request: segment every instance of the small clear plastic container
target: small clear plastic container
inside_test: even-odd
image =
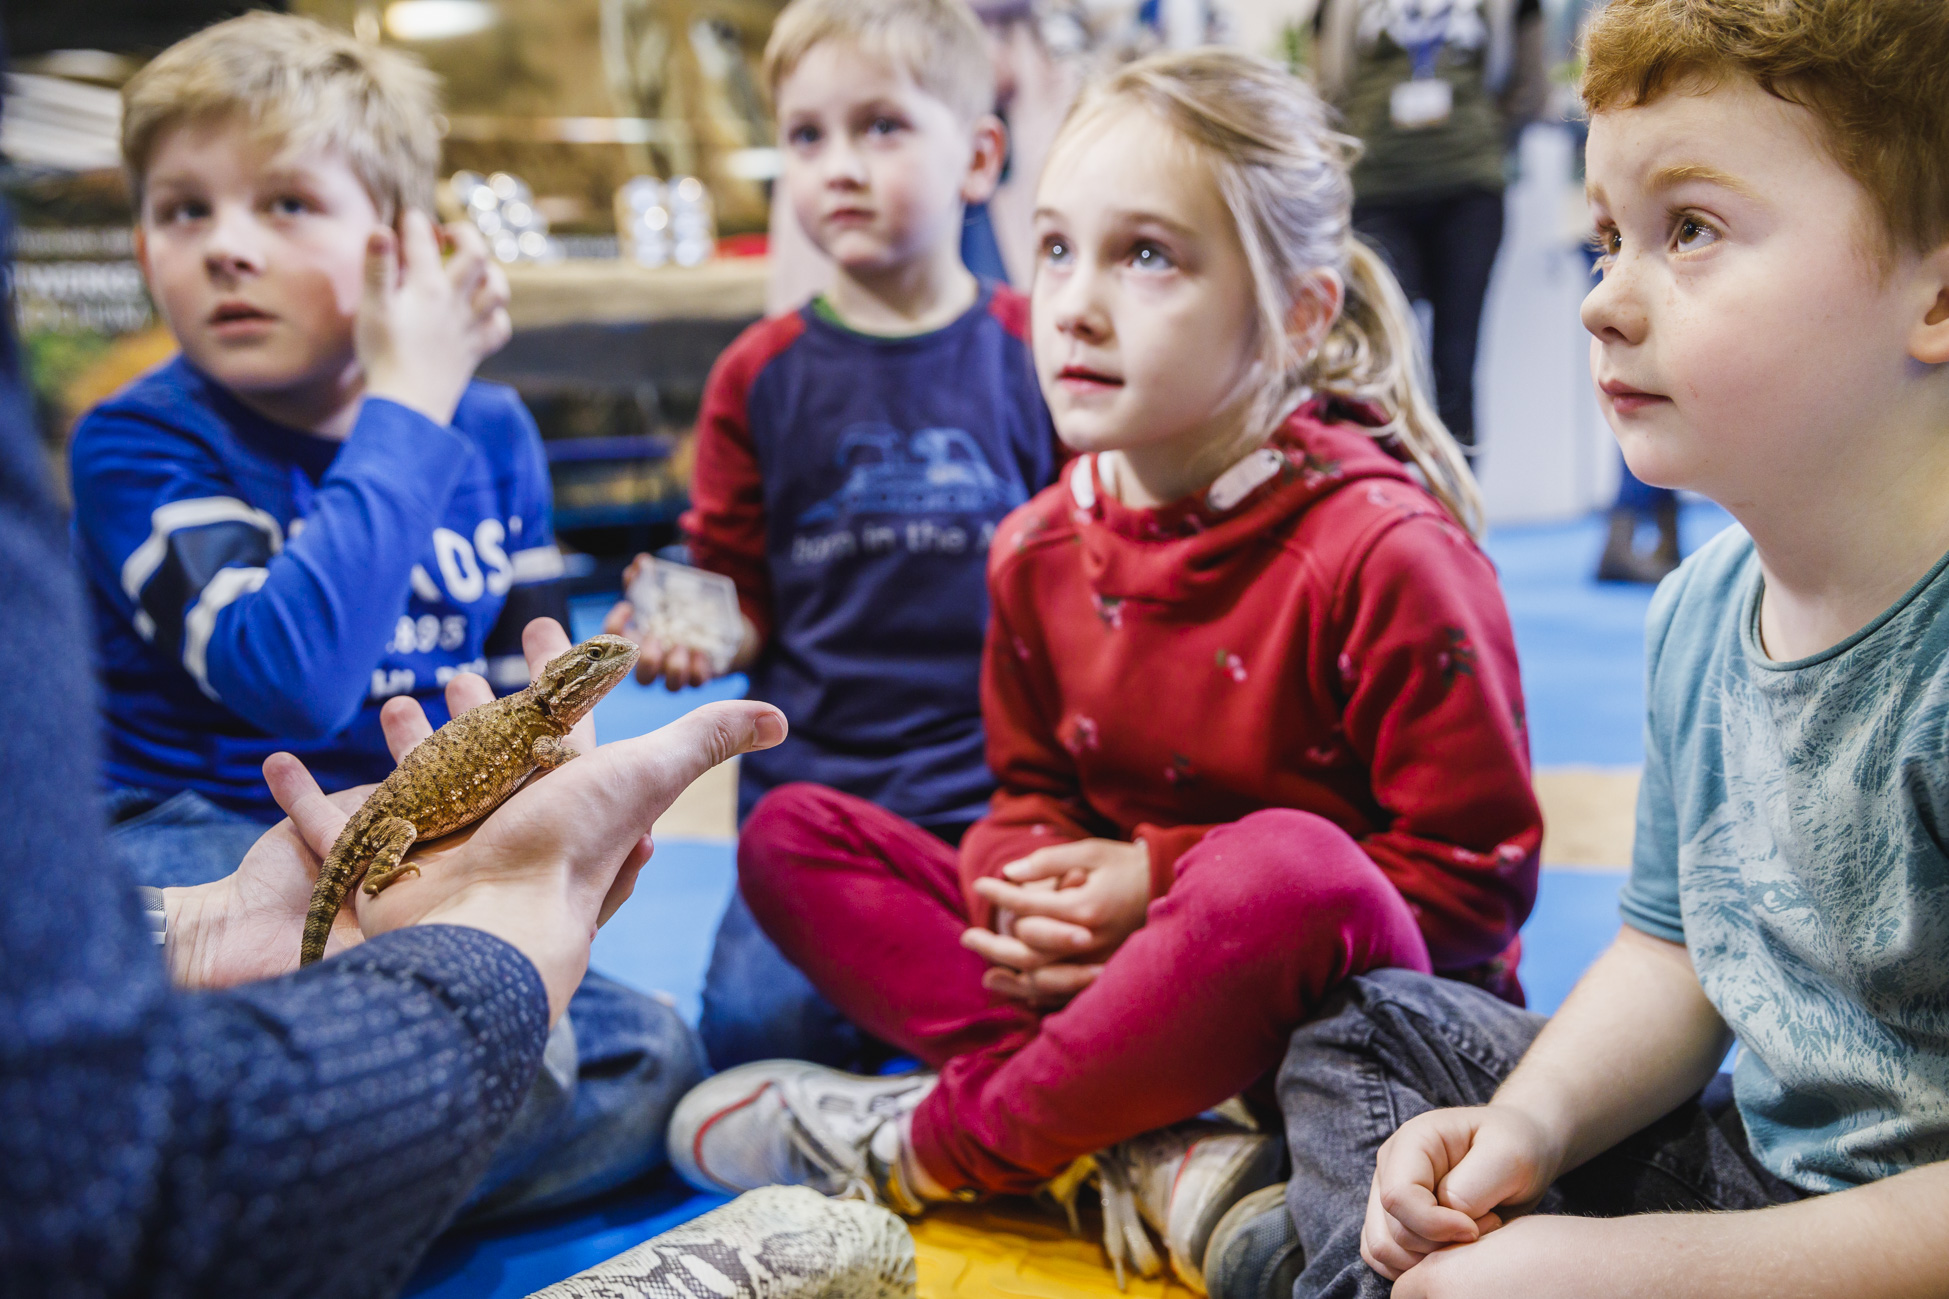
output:
[[[640,639],[654,639],[666,646],[681,646],[706,655],[715,674],[727,673],[743,638],[743,623],[735,585],[727,576],[653,557],[628,588],[627,596],[633,608],[633,625]]]

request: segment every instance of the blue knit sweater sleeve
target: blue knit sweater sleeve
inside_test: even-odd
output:
[[[170,989],[130,880],[108,859],[93,789],[99,762],[93,692],[75,582],[11,368],[0,364],[0,681],[0,873],[0,1271],[0,1295],[69,1296],[146,1295],[375,1296],[394,1293],[477,1177],[533,1079],[546,1035],[546,996],[534,968],[513,948],[479,931],[434,926],[390,934],[292,977],[219,993],[185,994]]]

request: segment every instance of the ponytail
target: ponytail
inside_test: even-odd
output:
[[[1355,235],[1347,238],[1344,274],[1346,288],[1343,307],[1309,367],[1310,384],[1318,390],[1342,394],[1376,405],[1389,416],[1387,425],[1369,431],[1415,467],[1428,490],[1473,537],[1482,537],[1485,513],[1478,485],[1456,440],[1444,424],[1430,399],[1418,325],[1408,299],[1378,253]]]

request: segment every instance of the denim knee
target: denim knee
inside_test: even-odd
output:
[[[1351,978],[1326,1000],[1319,1015],[1295,1031],[1277,1080],[1281,1105],[1290,1123],[1296,1113],[1340,1095],[1343,1083],[1368,1089],[1379,1079],[1390,1088],[1423,1097],[1431,1108],[1485,1103],[1526,1051],[1547,1019],[1513,1006],[1478,987],[1410,970],[1386,969]]]
[[[720,1070],[761,1059],[794,1058],[845,1068],[859,1058],[862,1036],[784,955],[756,923],[740,891],[734,890],[717,932],[704,983],[699,1031],[711,1067]]]
[[[160,888],[197,885],[221,879],[234,872],[250,849],[269,827],[243,815],[218,806],[194,791],[182,791],[172,796],[152,796],[146,807],[143,791],[121,791],[125,796],[111,804],[111,816],[119,810],[121,817],[108,831],[109,847],[139,884]]]

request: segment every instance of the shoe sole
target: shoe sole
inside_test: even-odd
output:
[[[1205,1286],[1211,1299],[1288,1299],[1304,1266],[1304,1255],[1285,1203],[1286,1182],[1266,1186],[1240,1199],[1214,1227],[1205,1257]]]
[[[1182,1235],[1184,1254],[1172,1251],[1173,1268],[1187,1285],[1202,1291],[1204,1287],[1204,1262],[1217,1227],[1240,1201],[1276,1182],[1282,1169],[1285,1152],[1282,1143],[1274,1138],[1256,1142],[1246,1148],[1218,1184],[1219,1190],[1209,1198],[1207,1212]]]

